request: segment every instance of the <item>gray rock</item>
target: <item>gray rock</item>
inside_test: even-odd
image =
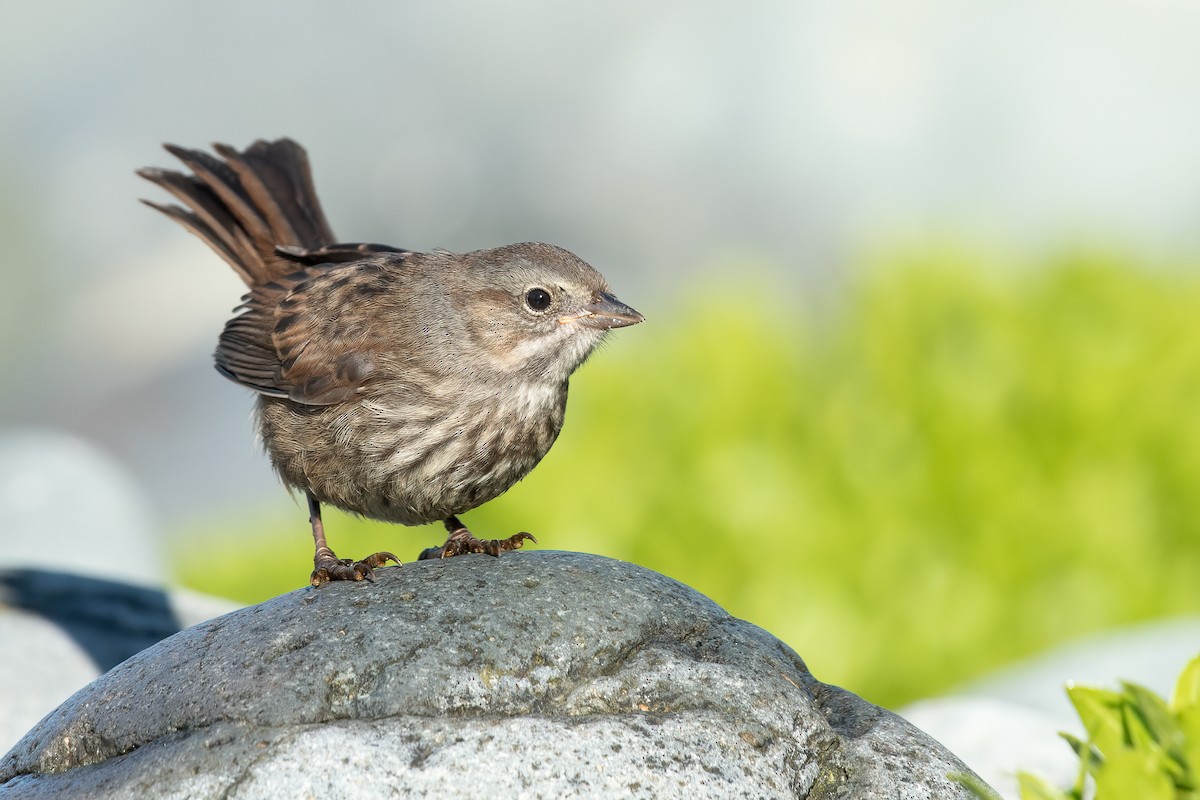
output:
[[[81,691],[35,727],[0,762],[0,794],[11,798],[151,796],[164,798],[387,797],[689,797],[920,798],[969,797],[950,775],[970,772],[956,757],[899,717],[813,678],[797,654],[761,629],[734,618],[683,584],[629,564],[589,555],[542,551],[414,563],[380,572],[377,584],[333,584],[291,593],[185,630],[129,659]]]

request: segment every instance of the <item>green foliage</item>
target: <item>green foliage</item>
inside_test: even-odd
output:
[[[1085,796],[1100,800],[1197,800],[1200,796],[1200,655],[1187,664],[1169,703],[1146,688],[1126,682],[1119,691],[1080,686],[1068,686],[1068,694],[1086,731],[1086,740],[1062,733],[1081,761],[1079,777],[1071,790],[1061,790],[1038,777],[1023,773],[1018,776],[1022,800],[1082,800]],[[991,797],[976,785],[968,787],[980,798]]]
[[[677,308],[644,308],[646,324],[623,332],[573,379],[568,422],[558,444],[530,478],[467,518],[477,533],[495,536],[531,529],[545,548],[583,550],[632,561],[675,577],[794,646],[817,676],[890,706],[938,691],[1062,640],[1106,627],[1200,609],[1200,491],[1200,279],[1189,273],[1147,269],[1106,257],[1072,255],[1027,268],[985,268],[958,254],[934,254],[864,268],[830,314],[817,314],[769,273],[729,269],[736,279],[679,299]],[[222,552],[240,554],[217,575],[200,553],[214,538],[197,533],[179,555],[180,579],[196,588],[251,601],[304,584],[311,553],[303,509],[286,507],[268,521],[247,519]],[[438,528],[418,531],[328,515],[333,547],[347,556],[382,547],[410,557],[443,537]]]

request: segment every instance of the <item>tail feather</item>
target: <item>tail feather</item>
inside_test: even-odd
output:
[[[283,242],[272,243],[273,231],[261,212],[256,207],[240,176],[230,165],[204,152],[168,144],[163,147],[194,172],[191,183],[205,187],[234,221],[235,227],[221,232],[230,235],[235,235],[239,229],[254,243],[256,251],[261,255],[270,253],[275,244],[287,244]],[[280,226],[285,234],[291,232],[284,226]]]
[[[259,140],[241,153],[226,145],[214,145],[215,151],[222,156],[241,180],[241,184],[257,207],[262,212],[276,237],[288,236],[292,241],[277,243],[299,245],[309,249],[315,249],[334,242],[334,237],[317,199],[305,150],[292,140],[282,139],[272,143]]]
[[[213,145],[223,160],[204,152],[167,144],[165,148],[194,174],[154,168],[139,170],[138,174],[172,194],[184,207],[142,201],[172,218],[205,241],[232,266],[249,286],[261,285],[294,270],[296,265],[278,253],[277,248],[302,248],[315,251],[335,241],[316,196],[307,157],[302,147],[287,138],[273,142],[257,141],[242,153],[227,145]]]
[[[175,205],[165,205],[142,199],[144,204],[163,213],[202,239],[214,250],[251,286],[255,282],[254,273],[263,270],[255,246],[225,207],[208,188],[195,179],[176,172],[147,168],[138,171],[138,175],[157,184],[185,203],[191,210]]]

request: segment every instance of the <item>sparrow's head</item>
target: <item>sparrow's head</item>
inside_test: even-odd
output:
[[[581,365],[610,330],[643,322],[643,316],[614,297],[601,273],[565,249],[540,243],[524,243],[464,254],[462,276],[468,284],[465,321],[472,341],[500,370],[540,380],[563,382]]]

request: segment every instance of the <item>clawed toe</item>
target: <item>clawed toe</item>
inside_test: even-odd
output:
[[[400,565],[403,563],[393,554],[386,551],[382,551],[369,555],[364,559],[357,563],[361,565],[365,565],[371,570],[384,566],[390,561]]]
[[[505,539],[481,540],[472,535],[468,529],[460,528],[450,533],[445,543],[440,547],[431,547],[421,553],[418,560],[427,560],[437,558],[447,558],[470,553],[483,553],[495,557],[503,553],[521,548],[526,540],[537,543],[536,537],[526,532],[520,532]]]
[[[330,551],[328,555],[319,555],[314,558],[314,569],[309,582],[315,587],[331,581],[375,581],[374,570],[385,565],[390,561],[398,565],[402,563],[396,556],[388,552],[378,552],[358,561],[350,559],[338,559]]]

